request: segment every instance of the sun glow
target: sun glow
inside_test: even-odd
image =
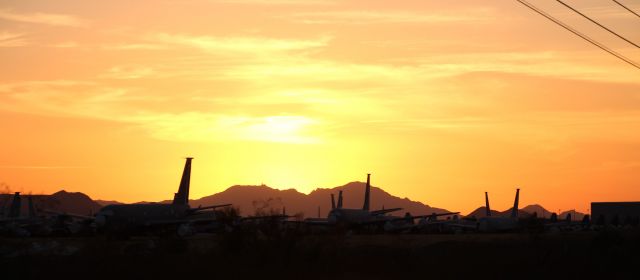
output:
[[[590,200],[640,200],[637,175],[640,169],[640,132],[640,85],[636,71],[538,17],[514,1],[361,1],[303,0],[181,1],[110,1],[98,4],[64,0],[36,5],[19,0],[0,4],[0,169],[0,180],[17,190],[51,193],[63,189],[85,192],[93,197],[125,201],[162,200],[174,191],[183,156],[194,156],[193,196],[209,195],[236,184],[261,184],[309,192],[317,187],[332,187],[363,178],[363,174],[374,173],[374,183],[391,193],[452,210],[468,211],[482,204],[484,190],[496,195],[496,209],[508,208],[514,186],[522,186],[522,202],[541,203],[548,208],[586,208]],[[566,9],[551,2],[539,5],[635,60],[640,60],[640,50],[628,48],[562,11]],[[580,1],[623,34],[639,34],[626,13],[614,12],[602,1]]]

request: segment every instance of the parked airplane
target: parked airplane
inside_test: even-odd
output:
[[[9,203],[9,208],[7,214],[7,216],[2,218],[0,221],[11,221],[22,218],[20,216],[20,214],[22,205],[20,192],[15,192],[12,200],[10,204]]]
[[[544,226],[545,230],[554,232],[559,231],[573,231],[587,229],[590,225],[590,215],[585,215],[581,221],[573,221],[572,218],[571,213],[568,213],[563,221],[558,221],[556,213],[553,213],[549,221],[549,223],[545,223]]]
[[[482,232],[486,232],[509,231],[514,230],[519,228],[518,217],[519,191],[521,189],[517,189],[513,208],[510,217],[496,217],[491,215],[488,194],[489,193],[485,192],[486,212],[486,217],[478,218],[478,230]]]
[[[22,223],[28,220],[28,217],[21,216],[22,198],[21,200],[20,192],[15,192],[15,193],[9,207],[8,213],[6,217],[0,218],[0,233],[13,236],[26,237],[30,236],[30,232],[23,228],[22,227]]]
[[[424,215],[414,216],[407,212],[403,217],[385,216],[387,219],[384,225],[384,230],[387,232],[404,232],[411,231],[419,229],[423,229],[429,226],[433,226],[437,224],[443,223],[451,220],[438,220],[438,217],[447,216],[453,216],[457,221],[457,216],[460,212],[434,213],[428,215]],[[420,221],[416,225],[415,220],[420,218]]]
[[[413,229],[415,231],[426,233],[450,233],[466,231],[473,231],[477,230],[477,226],[476,221],[470,221],[466,219],[462,219],[458,216],[460,212],[448,212],[446,213],[438,213],[440,214],[433,213],[430,215],[418,216],[420,219]],[[441,219],[439,218],[446,215],[447,219]]]
[[[185,235],[192,232],[191,224],[206,222],[215,222],[215,217],[197,218],[196,215],[207,209],[213,209],[228,206],[232,204],[216,205],[203,207],[191,208],[188,203],[189,195],[191,164],[192,158],[188,157],[186,161],[179,187],[178,192],[174,194],[174,201],[170,204],[151,203],[147,204],[131,204],[109,205],[102,208],[97,214],[95,218],[95,222],[99,229],[107,232],[130,233],[137,231],[165,229],[176,229],[179,235]]]
[[[394,208],[370,211],[370,193],[371,189],[370,180],[370,174],[367,174],[367,180],[365,188],[364,201],[362,209],[347,209],[342,207],[342,197],[340,194],[338,201],[338,206],[329,212],[327,220],[329,224],[338,224],[346,226],[354,226],[379,223],[384,223],[389,219],[383,215],[403,209],[401,208]]]
[[[367,174],[367,182],[365,187],[364,202],[362,209],[351,209],[343,208],[343,200],[342,191],[339,191],[337,206],[334,202],[333,195],[332,196],[332,209],[328,214],[327,218],[308,218],[301,222],[308,225],[327,226],[355,227],[369,225],[382,225],[386,222],[397,217],[393,217],[385,216],[385,214],[401,210],[403,208],[396,208],[376,210],[370,211],[370,194],[371,190],[370,179],[371,174]],[[292,221],[290,221],[296,223],[298,222]]]
[[[316,218],[307,218],[303,221],[302,222],[294,221],[287,221],[285,222],[294,223],[302,223],[316,225],[329,225],[328,218],[324,218],[318,217]],[[334,195],[334,193],[330,194],[331,200],[331,210],[337,209],[338,208],[342,208],[343,200],[343,192],[341,189],[339,192],[337,205],[335,202]],[[317,215],[320,215],[319,211]]]

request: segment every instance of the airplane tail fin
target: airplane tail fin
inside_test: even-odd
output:
[[[430,221],[434,222],[437,221],[437,214],[434,212],[430,215],[429,220]]]
[[[173,205],[188,205],[189,194],[190,180],[191,166],[191,162],[193,158],[187,156],[182,176],[180,183],[178,192],[174,196]]]
[[[485,205],[486,215],[487,217],[491,216],[490,204],[489,203],[488,192],[485,192]]]
[[[337,208],[340,209],[343,207],[343,194],[342,196],[343,191],[341,190],[340,189],[338,197]]]
[[[414,224],[414,220],[413,217],[410,212],[406,212],[404,216],[405,223],[406,222],[410,224]]]
[[[511,215],[512,218],[518,218],[518,214],[519,196],[519,189],[520,191],[519,187],[516,192],[516,194],[514,204]]]
[[[364,201],[363,210],[368,211],[370,210],[370,175],[372,174],[367,174],[367,181],[365,189],[365,194]]]
[[[28,196],[28,214],[29,218],[36,218],[37,214],[34,203],[33,202],[32,195]]]
[[[333,192],[331,195],[331,208],[332,210],[336,208],[335,199]]]
[[[20,215],[21,205],[21,201],[20,192],[15,192],[12,202],[10,206],[9,212],[9,216],[7,217],[14,218],[19,217]]]

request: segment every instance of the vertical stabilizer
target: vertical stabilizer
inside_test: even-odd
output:
[[[32,195],[28,196],[28,217],[31,218],[35,218],[37,217],[37,213],[34,205]]]
[[[514,204],[511,215],[511,218],[518,218],[518,214],[519,196],[519,189],[520,191],[519,187],[516,192],[516,194]]]
[[[335,199],[333,192],[331,195],[331,208],[332,210],[336,208]]]
[[[364,201],[363,210],[368,211],[370,210],[370,175],[372,174],[367,174],[367,181],[365,189],[365,194]]]
[[[7,217],[14,218],[19,217],[20,215],[21,205],[21,201],[20,192],[15,192],[12,202],[10,206],[9,212],[9,216]]]
[[[176,205],[188,205],[189,194],[190,180],[191,166],[191,162],[193,158],[187,156],[182,176],[180,183],[178,192],[174,195],[174,199],[173,204]]]
[[[485,192],[485,205],[486,215],[487,217],[491,216],[490,204],[489,203],[488,192]]]
[[[431,214],[429,218],[429,221],[434,222],[438,221],[437,220],[437,216],[435,212]]]
[[[337,208],[340,209],[343,207],[343,194],[342,196],[343,191],[341,190],[340,189],[338,197]]]

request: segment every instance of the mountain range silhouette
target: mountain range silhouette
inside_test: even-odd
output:
[[[33,195],[22,193],[21,196],[21,212],[25,216],[28,210],[28,203],[27,196],[32,196],[33,202],[37,209],[44,210],[50,210],[65,213],[69,213],[85,215],[94,215],[103,205],[93,200],[85,194],[80,192],[68,192],[62,190],[50,195]],[[7,210],[13,198],[14,194],[0,194],[0,209]]]
[[[343,191],[344,203],[344,208],[362,208],[365,182],[351,182],[341,186],[330,188],[319,188],[308,194],[301,193],[294,189],[278,190],[265,185],[253,186],[232,186],[221,192],[189,201],[192,207],[231,203],[238,208],[243,216],[250,216],[259,212],[264,213],[272,210],[281,212],[284,206],[288,215],[301,214],[305,217],[318,217],[318,207],[321,217],[326,217],[331,208],[330,193],[337,195],[339,191]],[[81,192],[67,192],[63,190],[50,195],[34,195],[34,202],[38,208],[76,214],[89,215],[95,213],[103,206],[122,203],[112,200],[94,200]],[[379,188],[372,185],[371,192],[371,210],[386,208],[404,208],[395,215],[402,215],[407,212],[416,215],[450,212],[449,210],[430,206],[424,203],[394,196]],[[537,211],[537,217],[550,217],[551,213],[539,204],[533,204],[520,209],[519,213],[521,217],[526,217]],[[5,210],[14,194],[0,194],[0,207]],[[465,216],[485,217],[485,207],[481,206]],[[492,216],[509,216],[511,209],[503,211],[492,210]],[[583,214],[578,212],[572,213],[573,219],[581,219]],[[27,211],[27,200],[23,198],[23,214]],[[171,203],[170,199],[157,203]],[[563,212],[559,217],[564,218],[567,212]]]

